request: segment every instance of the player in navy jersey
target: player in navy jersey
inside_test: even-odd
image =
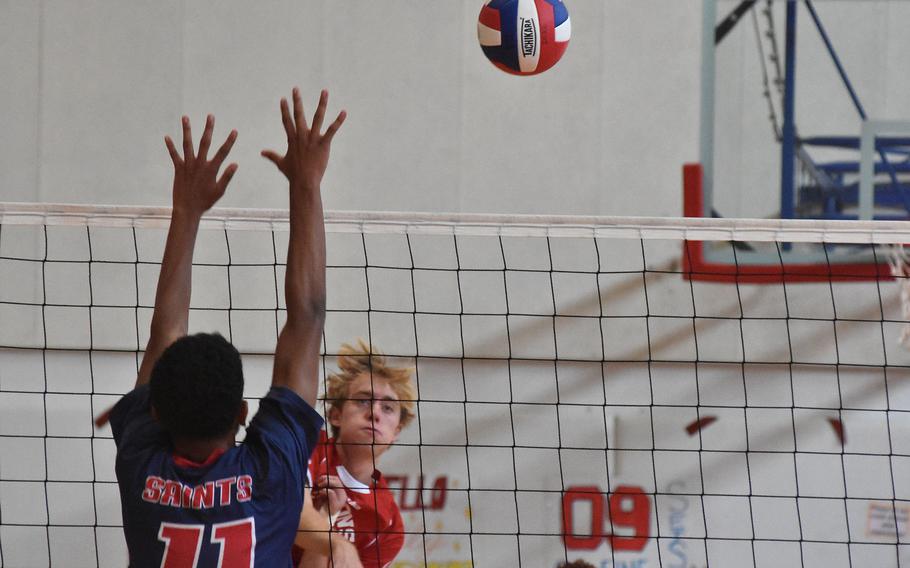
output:
[[[290,235],[285,286],[288,317],[276,347],[272,386],[249,425],[242,445],[234,445],[238,429],[247,420],[247,405],[243,398],[243,375],[239,352],[218,334],[187,335],[193,250],[201,216],[220,199],[238,166],[233,163],[217,176],[238,134],[233,131],[211,160],[207,155],[212,138],[215,118],[208,116],[198,151],[194,151],[189,119],[183,117],[183,155],[168,137],[165,141],[175,168],[172,215],[160,273],[150,336],[134,390],[123,397],[109,414],[117,451],[116,468],[131,568],[291,567],[291,549],[307,494],[300,480],[306,477],[307,463],[324,421],[313,408],[317,396],[319,349],[325,314],[325,240],[320,184],[328,162],[331,140],[345,119],[344,112],[322,133],[328,94],[323,90],[311,127],[306,122],[298,89],[293,90],[293,117],[285,99],[281,99],[281,113],[288,144],[286,155],[264,150],[262,155],[276,164],[290,185]],[[310,545],[334,557],[336,566],[358,565],[353,548],[337,538],[330,542],[327,534],[312,533]]]

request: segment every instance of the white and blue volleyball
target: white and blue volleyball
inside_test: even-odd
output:
[[[484,54],[496,66],[506,72],[519,75],[533,75],[547,70],[558,62],[567,48],[571,34],[571,26],[568,11],[562,0],[488,0],[481,10],[478,22],[478,38]]]

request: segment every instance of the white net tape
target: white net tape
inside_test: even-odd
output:
[[[512,215],[498,214],[456,214],[409,212],[329,211],[326,215],[326,227],[329,232],[494,235],[537,237],[582,237],[668,239],[682,240],[886,244],[910,242],[910,221],[849,221],[644,217]],[[0,224],[162,228],[169,224],[170,209],[162,207],[102,206],[90,205],[16,203],[0,203]],[[288,214],[286,210],[215,208],[205,215],[203,228],[217,228],[233,230],[287,230]]]

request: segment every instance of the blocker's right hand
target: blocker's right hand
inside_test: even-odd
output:
[[[273,150],[262,150],[261,155],[274,163],[287,178],[293,187],[301,187],[307,190],[318,190],[327,167],[332,139],[346,118],[346,112],[342,111],[324,133],[321,132],[328,100],[328,92],[323,89],[313,120],[312,127],[308,126],[304,112],[299,90],[296,86],[292,91],[293,105],[293,119],[291,116],[287,100],[282,98],[280,104],[282,119],[287,139],[288,149],[283,157]]]
[[[239,166],[235,163],[230,164],[219,178],[218,173],[237,137],[237,130],[232,130],[213,158],[209,161],[207,154],[211,143],[214,124],[214,116],[208,114],[203,135],[200,142],[198,153],[194,152],[190,122],[187,116],[182,117],[183,143],[183,157],[179,154],[172,139],[166,135],[165,142],[174,165],[175,171],[172,200],[175,213],[183,213],[200,216],[214,205],[224,194],[227,186]]]

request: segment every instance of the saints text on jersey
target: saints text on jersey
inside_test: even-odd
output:
[[[229,506],[234,499],[238,502],[249,502],[252,497],[252,477],[248,475],[234,476],[194,486],[185,485],[181,482],[150,475],[146,478],[145,487],[141,497],[143,501],[179,508],[196,509],[208,509],[217,506]]]

